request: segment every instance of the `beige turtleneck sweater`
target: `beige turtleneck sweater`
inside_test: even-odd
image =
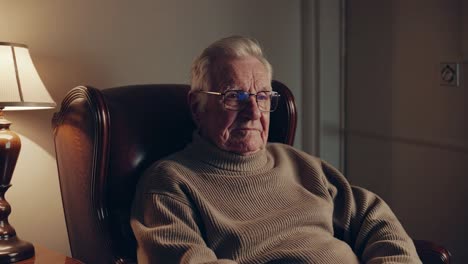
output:
[[[221,150],[195,135],[193,143],[184,150],[154,164],[140,180],[134,200],[131,223],[138,245],[137,254],[139,263],[333,263],[420,263],[412,241],[388,206],[376,195],[364,189],[352,186],[339,172],[319,159],[286,145],[278,144],[268,144],[267,148],[250,156],[242,156]]]

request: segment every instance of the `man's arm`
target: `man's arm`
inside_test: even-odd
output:
[[[418,256],[413,242],[387,204],[379,197],[373,193],[362,188],[351,186],[342,174],[331,166],[323,162],[322,165],[325,176],[325,180],[334,203],[334,221],[335,235],[349,244],[353,249],[363,263],[421,263]]]
[[[134,207],[134,216],[131,221],[132,228],[138,243],[138,262],[141,263],[208,263],[231,264],[236,262],[229,260],[218,260],[214,252],[206,246],[197,223],[196,218],[192,209],[189,205],[175,198],[164,194],[150,193],[144,193]]]
[[[137,251],[138,263],[162,263],[166,264],[179,263],[224,263],[234,264],[232,260],[219,260],[214,251],[207,246],[203,237],[203,226],[187,192],[184,182],[180,180],[180,176],[175,164],[168,162],[159,162],[146,171],[138,183],[132,207],[131,225],[137,241]]]

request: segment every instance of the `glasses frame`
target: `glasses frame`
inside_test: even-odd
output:
[[[271,102],[273,97],[278,98],[275,100],[279,100],[280,95],[281,96],[278,92],[266,90],[257,92],[258,93],[251,93],[241,90],[227,90],[224,92],[219,92],[205,91],[201,90],[196,92],[207,94],[219,96],[222,96],[221,102],[223,103],[223,106],[225,110],[234,111],[241,111],[246,108],[247,103],[241,104],[239,109],[235,109],[229,108],[226,104],[225,99],[225,95],[230,92],[242,92],[247,95],[249,99],[251,96],[255,96],[255,100],[257,104],[258,109],[262,112],[273,112],[277,109],[279,102],[277,101],[274,108],[270,108],[270,110],[264,110],[260,109],[260,107],[258,103],[258,99],[257,97],[259,93],[265,92],[270,93],[270,98]]]

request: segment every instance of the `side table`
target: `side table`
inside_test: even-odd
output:
[[[54,251],[37,244],[34,244],[35,254],[35,256],[29,259],[24,260],[14,263],[17,264],[83,264],[81,261],[77,260]]]

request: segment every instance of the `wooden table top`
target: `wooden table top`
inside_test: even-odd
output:
[[[83,264],[83,263],[77,260],[54,251],[46,248],[40,245],[34,244],[35,252],[35,256],[29,259],[23,260],[15,263],[22,264]]]

